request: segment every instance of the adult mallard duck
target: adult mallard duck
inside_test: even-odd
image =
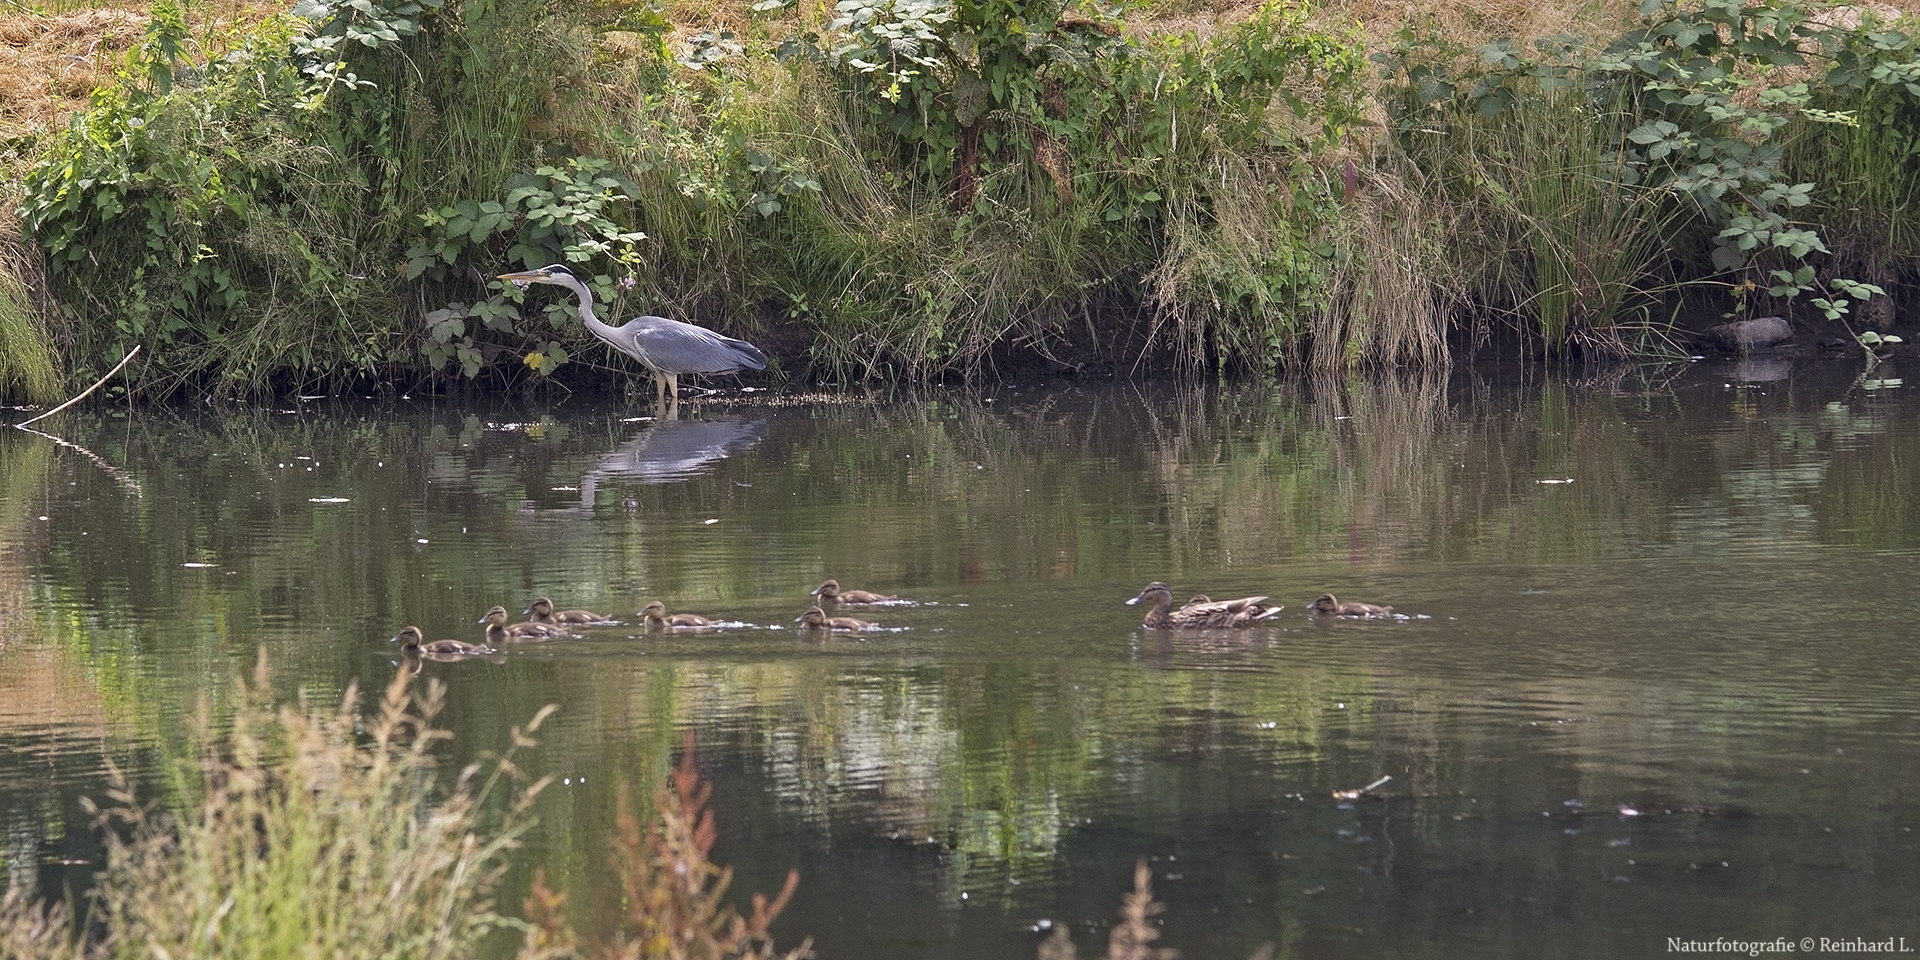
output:
[[[547,625],[564,624],[591,624],[611,622],[610,618],[585,610],[569,610],[555,611],[553,602],[548,598],[543,596],[535,599],[523,612],[534,623]]]
[[[491,648],[450,639],[423,642],[423,634],[417,627],[408,625],[388,642],[399,642],[404,656],[458,657],[491,655],[496,652]]]
[[[1172,592],[1166,584],[1156,581],[1149,584],[1135,597],[1125,602],[1130,605],[1146,602],[1152,605],[1142,624],[1152,629],[1195,628],[1217,628],[1245,626],[1276,615],[1284,608],[1280,605],[1264,605],[1265,596],[1253,596],[1231,600],[1211,601],[1201,595],[1178,609],[1173,609]]]
[[[1316,615],[1363,618],[1380,618],[1391,617],[1393,608],[1389,605],[1380,605],[1358,602],[1340,602],[1331,594],[1323,594],[1308,605],[1308,611]]]
[[[818,597],[820,606],[824,609],[829,609],[839,604],[859,605],[880,603],[897,600],[897,595],[883,595],[864,590],[850,589],[842,589],[837,580],[828,579],[812,591],[811,595]]]
[[[678,627],[703,627],[711,625],[712,621],[707,618],[688,613],[677,613],[670,616],[666,614],[664,603],[660,601],[652,601],[639,613],[645,626],[650,629],[660,629]]]
[[[495,605],[478,622],[487,625],[486,637],[490,643],[549,639],[566,635],[566,631],[559,626],[529,622],[507,624],[508,614],[503,606]]]
[[[862,631],[876,628],[877,624],[849,617],[828,616],[819,605],[809,607],[795,622],[802,623],[802,630],[819,631]]]

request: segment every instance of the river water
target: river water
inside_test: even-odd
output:
[[[1189,957],[1245,957],[1269,942],[1281,957],[1618,957],[1669,953],[1678,939],[1920,941],[1920,681],[1914,581],[1920,545],[1920,400],[1892,372],[1777,363],[1200,387],[1110,386],[944,393],[903,399],[746,393],[655,419],[647,407],[579,401],[510,405],[314,398],[258,410],[71,414],[0,435],[0,852],[12,877],[83,886],[100,853],[78,798],[101,795],[109,761],[160,793],[168,758],[191,756],[197,704],[224,708],[264,647],[278,694],[332,702],[356,679],[375,689],[393,672],[398,627],[475,641],[487,606],[519,610],[539,594],[628,621],[488,659],[424,665],[448,686],[452,760],[487,755],[546,703],[560,705],[523,765],[560,780],[540,798],[527,852],[590,927],[620,909],[606,849],[620,794],[650,795],[692,732],[737,890],[776,890],[791,866],[802,884],[775,931],[789,945],[810,934],[821,958],[1032,957],[1045,928],[1065,924],[1085,955],[1098,955],[1138,859],[1150,865],[1167,944]],[[1287,610],[1252,630],[1149,631],[1125,601],[1152,579],[1217,598],[1264,594]],[[792,624],[826,577],[913,601],[859,612],[887,629],[809,641]],[[650,599],[738,625],[663,636],[639,630],[635,613]],[[1314,621],[1306,604],[1324,591],[1396,607],[1391,621]],[[517,906],[524,864],[500,899]]]

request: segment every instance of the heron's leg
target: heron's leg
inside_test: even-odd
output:
[[[666,374],[666,382],[670,391],[672,401],[677,407],[678,399],[677,373],[670,372]]]
[[[655,369],[654,374],[656,382],[656,409],[664,409],[666,404],[666,396],[667,382],[670,375],[663,371]]]

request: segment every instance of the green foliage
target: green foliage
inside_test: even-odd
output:
[[[998,0],[941,5],[847,0],[822,30],[797,37],[782,49],[789,62],[816,65],[846,113],[828,123],[839,139],[829,163],[853,158],[873,172],[801,216],[809,235],[778,296],[806,302],[823,325],[815,356],[838,374],[927,376],[976,368],[1011,340],[1033,344],[1042,356],[1079,326],[1090,344],[1109,349],[1129,339],[1144,353],[1165,337],[1180,364],[1265,367],[1296,346],[1305,320],[1325,303],[1330,250],[1318,235],[1337,209],[1316,166],[1358,115],[1358,57],[1348,40],[1313,29],[1302,7],[1274,2],[1208,42],[1187,35],[1133,40],[1108,16],[1054,0]],[[1147,315],[1144,328],[1108,330],[1116,315]],[[861,309],[874,294],[893,298],[890,309]]]
[[[354,329],[345,349],[322,342],[329,331],[309,326],[299,314],[355,298],[344,277],[355,265],[342,219],[320,206],[308,190],[345,189],[345,172],[302,138],[285,109],[306,86],[284,53],[295,25],[286,19],[267,21],[232,50],[193,66],[181,63],[177,14],[162,6],[146,43],[129,54],[113,85],[96,90],[89,107],[26,175],[20,212],[26,230],[43,246],[76,337],[74,364],[83,377],[98,373],[137,344],[149,347],[139,377],[162,394],[190,382],[207,381],[246,390],[285,368],[322,373],[368,368],[383,357],[380,333]]]
[[[529,69],[534,60],[555,61],[525,18],[545,10],[514,0],[463,6],[458,20],[445,17],[439,0],[308,0],[295,18],[269,19],[221,50],[201,43],[189,64],[180,11],[163,3],[147,38],[27,175],[20,212],[26,228],[48,253],[59,298],[75,331],[75,372],[85,377],[117,361],[137,343],[148,349],[132,373],[135,389],[162,395],[189,388],[246,393],[379,376],[410,360],[426,332],[394,266],[422,211],[439,210],[459,196],[492,195],[529,152],[524,118],[542,105],[539,90],[504,89],[496,65],[517,83],[550,84],[551,73]],[[435,203],[437,190],[461,191]]]
[[[516,180],[503,201],[464,201],[420,215],[426,236],[407,251],[406,278],[445,282],[465,265],[490,269],[504,261],[530,268],[556,262],[583,264],[603,255],[629,267],[637,261],[635,246],[646,235],[624,229],[610,218],[613,206],[631,199],[632,185],[604,174],[612,164],[596,158],[573,158],[564,167],[544,166]],[[421,349],[435,371],[457,361],[463,375],[473,379],[485,367],[485,353],[475,335],[489,329],[516,347],[532,347],[523,357],[527,367],[544,376],[565,363],[570,355],[561,343],[538,339],[537,331],[521,328],[522,315],[516,306],[493,299],[477,303],[452,302],[425,315],[430,332]],[[577,329],[577,309],[556,303],[547,312],[552,329]],[[602,301],[616,301],[619,288],[611,277],[603,275],[586,279]],[[479,327],[469,329],[468,319],[479,320]]]
[[[1804,218],[1819,195],[1815,182],[1795,180],[1785,164],[1785,144],[1795,130],[1855,124],[1852,112],[1831,108],[1833,90],[1904,85],[1905,67],[1883,62],[1868,67],[1858,54],[1860,33],[1813,17],[1813,6],[1793,0],[1706,0],[1696,6],[1647,0],[1640,26],[1593,48],[1577,37],[1554,38],[1524,52],[1506,40],[1483,45],[1465,68],[1412,34],[1380,59],[1390,78],[1396,142],[1420,161],[1445,152],[1431,132],[1494,125],[1483,146],[1451,161],[1442,183],[1464,199],[1483,195],[1477,171],[1512,155],[1511,139],[1532,135],[1527,105],[1562,99],[1554,115],[1604,150],[1595,157],[1608,173],[1601,180],[1621,214],[1618,227],[1635,236],[1706,240],[1711,249],[1709,274],[1775,271],[1800,279],[1772,286],[1773,295],[1791,297],[1836,284],[1799,270],[1830,250],[1819,229]],[[1621,344],[1608,327],[1623,298],[1602,298],[1573,326],[1564,325],[1565,311],[1545,307],[1562,287],[1551,257],[1534,256],[1531,279],[1539,335],[1552,352],[1585,329],[1589,343],[1617,353]],[[1669,257],[1677,259],[1679,283],[1700,283],[1681,243],[1659,250],[1637,244],[1632,261],[1621,264],[1615,287],[1656,285]],[[1845,313],[1849,301],[1828,293],[1814,304],[1830,317]],[[1698,219],[1705,235],[1670,229],[1680,215]],[[1585,163],[1540,174],[1591,179]],[[1823,56],[1826,69],[1809,82],[1810,56]],[[1867,41],[1869,49],[1897,48],[1897,43]],[[1498,125],[1512,121],[1511,134],[1503,140]],[[1855,285],[1855,297],[1875,291]]]
[[[1920,223],[1909,213],[1920,200],[1920,75],[1920,50],[1909,31],[1868,19],[1852,30],[1827,32],[1821,36],[1830,64],[1824,83],[1812,89],[1811,108],[1848,119],[1848,123],[1804,124],[1787,132],[1783,162],[1793,178],[1818,182],[1822,188],[1811,196],[1806,215],[1822,223],[1822,233],[1834,253],[1834,273],[1848,273],[1886,287],[1901,279],[1910,282],[1920,267]],[[1868,322],[1890,320],[1890,306],[1875,317],[1875,301],[1867,301]]]

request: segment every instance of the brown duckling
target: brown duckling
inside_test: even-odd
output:
[[[423,642],[423,634],[417,627],[408,625],[388,642],[400,642],[403,655],[417,657],[422,655],[443,657],[485,656],[496,652],[491,648],[450,639]]]
[[[710,626],[712,622],[707,618],[688,613],[677,613],[670,616],[666,614],[663,601],[652,601],[640,613],[644,625],[650,629],[659,629],[679,627],[689,628]]]
[[[1309,612],[1318,615],[1326,615],[1342,617],[1375,618],[1391,617],[1393,608],[1389,605],[1380,605],[1358,602],[1340,602],[1331,594],[1322,594],[1308,606]]]
[[[1282,610],[1282,605],[1264,605],[1265,596],[1255,596],[1223,601],[1210,601],[1203,595],[1176,610],[1172,608],[1172,592],[1166,584],[1156,581],[1149,584],[1135,597],[1126,602],[1130,605],[1146,602],[1152,606],[1142,623],[1150,629],[1240,627],[1274,616]]]
[[[808,607],[805,613],[794,621],[803,624],[801,630],[852,631],[875,629],[877,624],[849,617],[829,617],[819,605]]]
[[[872,604],[898,600],[897,595],[883,595],[864,590],[850,589],[842,589],[837,580],[828,579],[812,591],[811,595],[818,597],[820,606],[830,608],[838,604]]]
[[[508,612],[503,606],[495,605],[478,622],[487,625],[487,640],[491,643],[548,639],[565,635],[565,631],[557,625],[524,622],[508,625]]]
[[[594,624],[611,622],[609,618],[599,614],[584,610],[568,610],[556,611],[552,602],[549,598],[543,596],[535,599],[523,612],[534,623],[547,625],[564,624]]]

